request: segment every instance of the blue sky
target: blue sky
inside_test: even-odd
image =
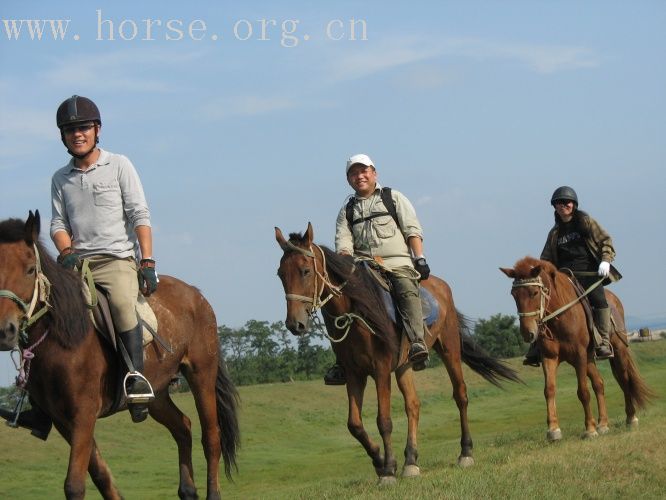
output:
[[[666,280],[664,216],[666,145],[666,5],[662,2],[567,1],[329,2],[322,5],[300,1],[264,2],[22,2],[9,0],[0,7],[0,218],[26,216],[29,209],[39,209],[48,225],[50,176],[69,160],[55,125],[55,109],[72,93],[90,97],[100,105],[103,122],[101,147],[129,156],[140,173],[152,213],[158,269],[198,286],[212,303],[219,323],[238,327],[250,319],[282,320],[286,311],[282,288],[275,274],[281,253],[274,240],[273,227],[302,232],[311,220],[317,242],[332,246],[335,217],[349,191],[343,169],[347,156],[364,151],[376,161],[380,181],[405,193],[414,202],[425,232],[425,251],[433,271],[451,284],[458,309],[475,318],[516,313],[508,279],[497,270],[528,254],[538,256],[553,219],[549,199],[555,187],[565,184],[577,189],[581,207],[595,217],[613,236],[623,280],[613,286],[630,316],[665,317],[664,286]],[[17,39],[8,29],[12,20],[69,19],[63,39],[54,40],[48,23],[41,40],[31,40],[25,22]],[[8,354],[0,354],[0,386],[13,377]],[[351,40],[350,22],[367,30]]]

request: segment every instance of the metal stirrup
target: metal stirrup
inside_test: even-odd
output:
[[[146,403],[156,399],[151,385],[148,381],[140,372],[136,371],[131,371],[126,374],[123,380],[123,389],[125,397],[128,403]],[[149,392],[140,393],[136,394],[127,394],[127,382],[130,377],[139,379],[144,381],[149,388]]]

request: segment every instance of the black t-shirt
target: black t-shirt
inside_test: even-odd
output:
[[[559,268],[568,268],[575,271],[592,271],[596,269],[596,265],[586,246],[584,239],[577,225],[573,220],[568,222],[560,222],[557,234],[557,263]]]

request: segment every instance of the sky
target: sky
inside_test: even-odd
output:
[[[39,209],[47,229],[50,216],[50,177],[69,160],[55,124],[56,106],[73,94],[89,97],[99,105],[103,123],[100,147],[128,156],[140,174],[151,212],[158,272],[176,276],[200,288],[214,307],[219,325],[239,327],[249,320],[283,321],[286,311],[284,293],[275,272],[282,253],[274,239],[274,225],[286,232],[304,231],[312,221],[316,243],[333,246],[336,216],[350,190],[343,173],[347,157],[363,151],[375,161],[380,183],[402,191],[414,204],[423,227],[425,253],[433,272],[451,284],[456,307],[473,319],[516,312],[508,280],[497,268],[512,266],[521,256],[539,256],[554,218],[549,198],[556,187],[569,184],[577,191],[581,208],[589,213],[612,235],[623,280],[613,285],[629,316],[646,319],[666,317],[664,193],[666,186],[666,3],[659,1],[343,1],[330,2],[280,1],[133,1],[61,2],[4,0],[0,11],[0,218],[27,217],[28,210]],[[8,353],[0,353],[0,385],[8,385],[15,375]],[[43,238],[53,250],[46,229]],[[34,28],[44,26],[40,39]]]

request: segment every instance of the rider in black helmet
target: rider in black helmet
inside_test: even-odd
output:
[[[605,280],[587,296],[593,308],[594,322],[602,339],[601,343],[595,346],[596,359],[605,359],[614,356],[610,342],[611,324],[610,310],[605,295],[603,285],[620,279],[621,275],[611,264],[615,255],[611,237],[595,220],[586,213],[578,209],[578,198],[574,189],[568,186],[561,186],[555,190],[551,198],[551,204],[555,210],[555,226],[550,230],[540,259],[552,262],[558,268],[569,268],[586,290],[601,278]],[[533,341],[524,361],[526,365],[539,366],[541,356],[537,344]]]

